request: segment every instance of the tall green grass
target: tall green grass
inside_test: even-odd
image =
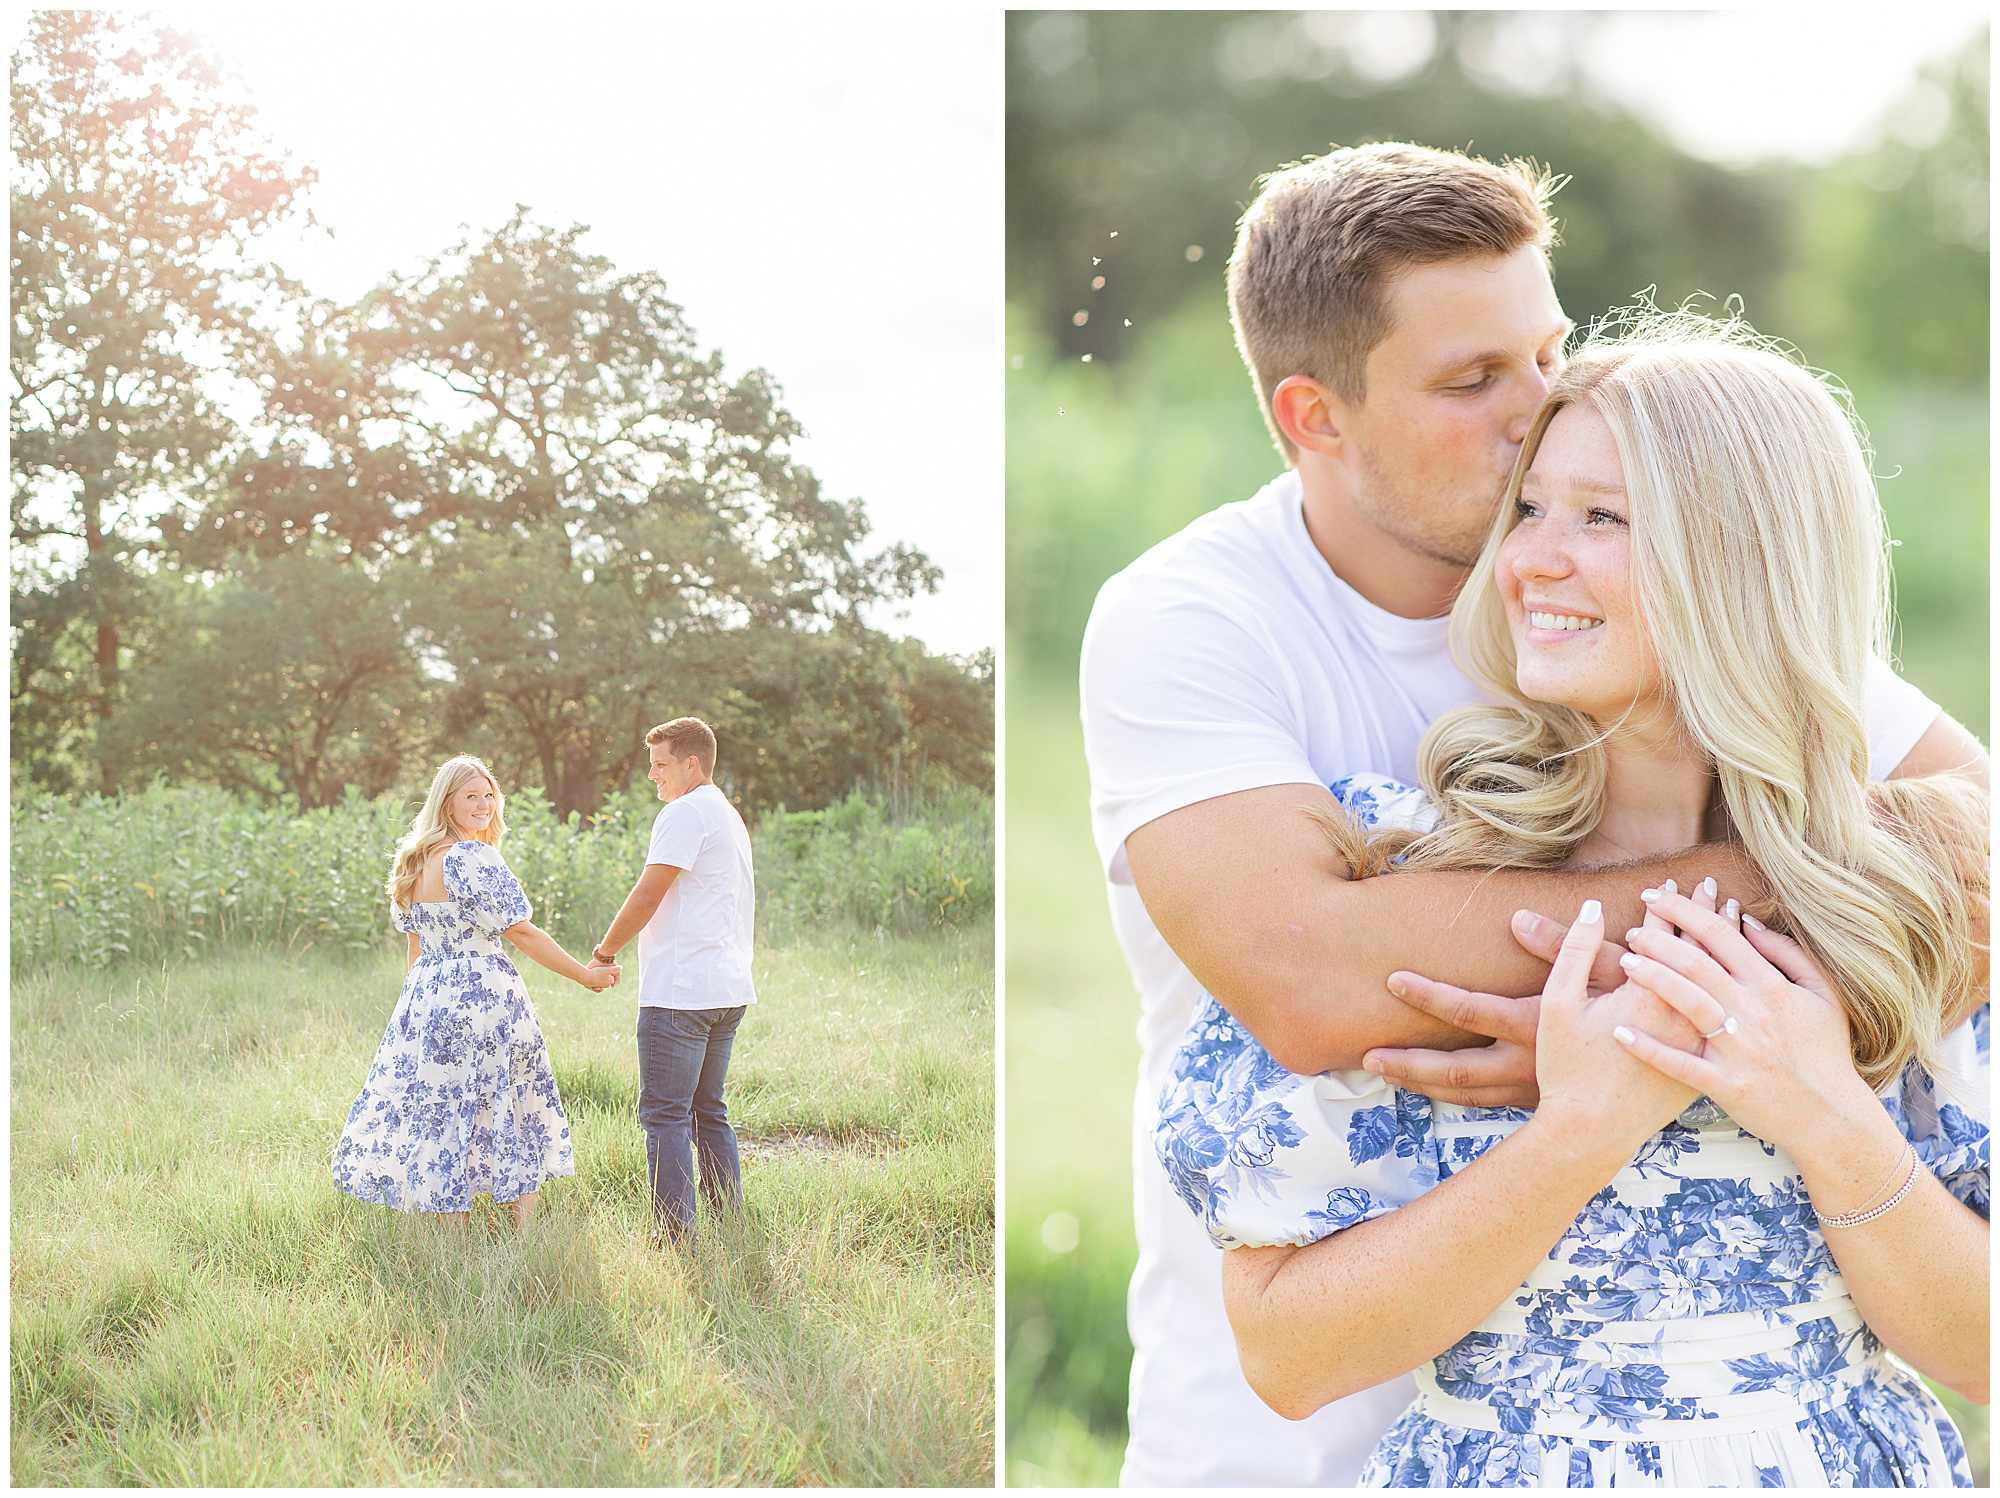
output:
[[[746,1221],[708,1223],[689,1259],[652,1244],[636,1103],[631,988],[596,995],[525,967],[571,1121],[578,1174],[544,1188],[539,1221],[520,1238],[483,1199],[465,1235],[341,1196],[327,1162],[395,998],[403,962],[381,948],[347,957],[230,946],[200,958],[91,970],[47,964],[14,979],[11,1064],[11,1474],[15,1484],[989,1485],[993,1477],[992,926],[977,921],[916,936],[825,930],[758,953],[759,994],[737,1040],[728,1095],[744,1149]]]
[[[401,798],[360,799],[300,815],[208,788],[156,786],[131,796],[66,798],[31,790],[14,796],[10,873],[12,962],[17,973],[52,961],[96,969],[126,961],[157,961],[243,944],[293,951],[371,949],[389,927],[383,884],[394,845],[411,813]],[[754,834],[761,915],[781,936],[832,922],[902,932],[979,922],[993,913],[993,800],[962,790],[895,811],[858,792],[824,812],[767,811]],[[505,855],[534,903],[536,921],[569,947],[599,938],[638,876],[657,803],[641,791],[612,800],[591,822],[558,819],[538,790],[508,797]]]

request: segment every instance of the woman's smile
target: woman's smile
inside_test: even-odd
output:
[[[1618,717],[1658,693],[1658,668],[1631,597],[1629,506],[1619,454],[1604,419],[1585,406],[1568,406],[1553,417],[1520,491],[1515,523],[1498,548],[1495,576],[1514,638],[1518,688],[1530,699],[1562,704],[1605,722]]]
[[[1528,624],[1535,630],[1556,633],[1566,632],[1573,633],[1599,628],[1605,621],[1600,618],[1529,608],[1527,612]]]

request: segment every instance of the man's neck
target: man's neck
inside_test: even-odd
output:
[[[1415,550],[1403,540],[1380,529],[1355,504],[1338,478],[1310,466],[1298,469],[1304,500],[1304,520],[1309,537],[1333,573],[1364,599],[1394,616],[1413,619],[1433,619],[1447,614],[1469,569]]]

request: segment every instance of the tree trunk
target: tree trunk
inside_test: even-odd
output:
[[[92,610],[97,614],[95,652],[97,679],[93,710],[100,722],[111,714],[119,682],[120,634],[111,610],[115,607],[110,558],[102,525],[103,496],[98,483],[85,482],[80,499],[86,546],[85,573],[89,580]],[[98,755],[101,789],[107,797],[117,789],[117,766],[107,756]]]

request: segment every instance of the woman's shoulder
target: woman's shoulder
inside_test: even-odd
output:
[[[493,870],[510,872],[499,850],[488,843],[475,839],[464,839],[450,845],[443,852],[443,868],[447,878],[473,876]]]

